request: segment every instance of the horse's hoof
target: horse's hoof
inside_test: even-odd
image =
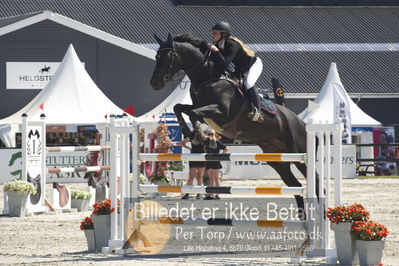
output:
[[[194,125],[194,127],[193,125],[194,130],[199,131],[201,130],[201,124],[198,120]]]

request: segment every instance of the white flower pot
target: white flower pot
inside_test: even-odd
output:
[[[350,265],[358,263],[358,258],[355,239],[350,233],[352,225],[352,222],[344,222],[339,224],[331,223],[331,228],[334,232],[335,236],[335,242],[336,244],[338,261],[344,265]]]
[[[382,255],[383,250],[385,245],[385,241],[379,240],[374,241],[356,240],[357,251],[358,251],[360,263],[361,266],[375,265],[381,263]]]
[[[90,199],[72,199],[71,202],[71,208],[75,208],[80,212],[84,211],[88,211],[90,206]]]
[[[84,231],[86,238],[89,252],[90,251],[96,251],[96,245],[95,234],[95,230],[93,229],[88,229]]]
[[[8,200],[8,205],[9,211],[8,215],[12,217],[25,217],[26,211],[27,201],[30,194],[14,192],[9,191],[11,192],[7,192]]]
[[[92,219],[94,227],[96,244],[96,250],[100,252],[101,252],[103,246],[104,247],[108,247],[108,241],[110,238],[110,216],[109,214],[107,215],[92,215]]]

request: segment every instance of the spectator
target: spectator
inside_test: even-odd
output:
[[[205,170],[205,162],[203,161],[189,161],[189,176],[186,184],[187,186],[191,186],[193,185],[194,177],[197,181],[197,185],[199,186],[203,186],[203,177]],[[204,144],[200,141],[194,138],[195,139],[190,140],[190,138],[185,138],[182,142],[177,144],[185,148],[190,149],[191,153],[204,153],[205,149]],[[181,198],[184,199],[189,199],[189,194],[187,193]],[[197,193],[196,198],[197,199],[201,199],[201,195]],[[187,146],[187,142],[191,142],[191,147]]]
[[[223,153],[228,153],[228,148],[220,141],[216,138],[216,136],[215,131],[211,129],[212,130],[207,130],[205,133],[206,138],[204,139],[205,149],[207,153],[219,153],[222,149]],[[209,184],[207,185],[216,187],[220,186],[219,174],[222,167],[221,163],[218,161],[210,161],[206,162],[206,169],[209,180]],[[220,199],[217,193],[214,198],[212,194],[208,194],[205,198],[205,200],[218,199]]]

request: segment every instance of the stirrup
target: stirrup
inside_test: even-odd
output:
[[[251,120],[255,122],[263,122],[264,120],[262,115],[255,106],[252,110],[249,114],[249,116],[252,116],[252,118],[250,117]]]

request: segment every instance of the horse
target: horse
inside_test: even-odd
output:
[[[174,38],[169,34],[165,42],[154,34],[156,40],[160,46],[156,55],[156,65],[150,82],[154,90],[159,90],[163,88],[166,82],[170,81],[177,72],[183,70],[189,78],[192,86],[190,92],[193,105],[187,105],[177,104],[174,108],[178,121],[184,135],[188,135],[192,132],[183,118],[182,113],[188,114],[192,124],[196,125],[197,121],[205,122],[219,133],[227,137],[253,143],[259,146],[264,153],[306,153],[306,125],[295,113],[281,105],[276,105],[276,115],[262,113],[264,121],[260,123],[252,121],[246,116],[250,109],[249,99],[241,94],[234,83],[226,79],[220,79],[221,73],[212,70],[212,62],[208,62],[209,56],[206,41],[199,41],[191,36],[178,36]],[[283,182],[289,187],[301,187],[302,185],[291,171],[290,162],[267,162],[279,174]],[[298,206],[298,212],[301,218],[305,220],[304,203],[303,196],[295,195],[296,202]],[[300,172],[306,177],[306,165],[299,163],[294,163]],[[319,198],[318,183],[318,178],[316,178],[316,193]]]
[[[49,70],[52,68],[50,66],[46,66],[45,64],[45,67],[40,69],[39,71],[40,73],[49,72]]]

